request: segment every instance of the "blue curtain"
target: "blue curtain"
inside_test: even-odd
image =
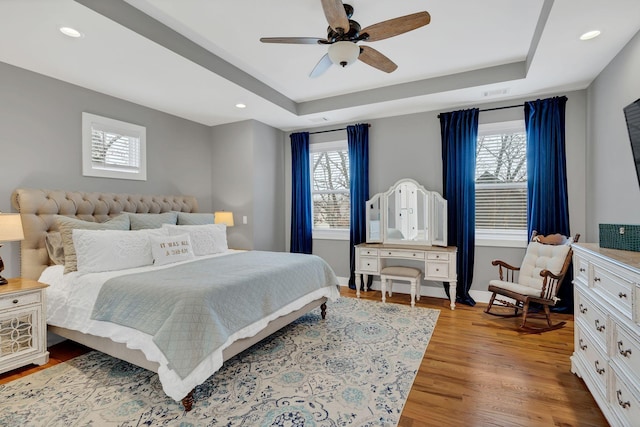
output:
[[[528,236],[534,230],[543,235],[559,233],[570,237],[565,144],[565,112],[567,97],[563,96],[527,102],[524,107],[527,138],[528,203]],[[561,287],[558,295],[560,302],[556,304],[556,310],[565,311],[572,311],[573,307],[572,269],[570,268]]]
[[[290,251],[296,253],[312,254],[312,200],[311,195],[310,172],[309,132],[292,133],[291,136],[292,187],[291,210],[291,234]]]
[[[349,288],[355,289],[355,251],[354,246],[366,241],[366,202],[369,198],[369,167],[368,124],[358,124],[351,126],[347,126],[350,185],[350,268]],[[364,286],[370,289],[372,278],[370,274],[368,282]]]
[[[473,278],[475,247],[475,167],[479,109],[469,109],[440,114],[442,148],[444,197],[447,201],[448,209],[448,244],[457,246],[457,294],[456,301],[463,304],[474,306],[475,302],[469,293]],[[444,289],[448,294],[448,286]]]
[[[567,98],[563,96],[527,102],[525,104],[525,121],[527,137],[528,206],[528,236],[535,230],[541,234],[560,233],[568,236],[570,232],[569,221],[565,145],[565,110]]]

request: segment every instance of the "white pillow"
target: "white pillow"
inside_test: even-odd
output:
[[[194,252],[191,243],[189,234],[184,233],[184,234],[172,236],[150,236],[152,255],[153,253],[154,265],[158,266],[187,260],[194,258]]]
[[[189,234],[195,255],[199,256],[213,254],[228,251],[228,246],[226,232],[226,224],[183,225],[182,226],[165,224],[161,227],[168,229],[169,235],[177,235],[187,233]]]
[[[149,236],[154,235],[160,236],[169,234],[163,229],[131,231],[127,230],[94,230],[72,229],[72,237],[77,259],[77,269],[81,274],[125,269],[151,265],[153,261]]]

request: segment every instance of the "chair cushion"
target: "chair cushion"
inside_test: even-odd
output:
[[[381,275],[394,276],[405,277],[410,278],[414,278],[421,275],[422,273],[420,269],[410,267],[394,266],[389,266],[391,267],[386,267],[381,270]]]
[[[541,271],[546,269],[556,275],[560,273],[570,249],[570,245],[547,245],[536,242],[531,242],[528,246],[527,251],[521,266],[518,278],[518,283],[524,286],[534,288],[539,292],[542,288],[543,279],[540,275]]]
[[[491,280],[490,285],[504,289],[524,295],[536,297],[540,297],[541,290],[533,287],[527,286],[512,282],[497,280]]]

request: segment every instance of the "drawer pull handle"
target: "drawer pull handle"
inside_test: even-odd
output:
[[[579,311],[583,314],[585,314],[588,310],[587,308],[582,305],[584,304],[580,304],[580,308]]]
[[[581,272],[585,272],[586,271],[585,268],[581,268],[583,267],[579,268],[580,273]]]
[[[594,281],[596,282],[600,282],[602,280],[598,277],[594,277]]]
[[[618,298],[627,298],[627,294],[625,293],[619,292],[618,296],[620,297]]]
[[[621,355],[625,357],[629,357],[632,353],[631,349],[622,350],[623,342],[624,341],[619,341],[617,342],[618,348],[618,350]]]
[[[586,350],[588,346],[585,344],[583,344],[583,339],[581,339],[583,338],[579,339],[579,346],[581,350]]]
[[[18,299],[14,299],[12,302],[14,304],[16,304],[20,301]]]
[[[599,361],[597,360],[596,359],[595,364],[596,372],[601,375],[605,372],[605,369],[599,367]]]
[[[616,394],[617,396],[618,404],[624,409],[625,409],[631,406],[629,401],[623,402],[621,398],[622,394],[622,392],[621,390],[617,390]]]
[[[600,323],[599,319],[596,319],[595,322],[595,328],[600,332],[604,331],[605,329],[605,325],[600,325]]]

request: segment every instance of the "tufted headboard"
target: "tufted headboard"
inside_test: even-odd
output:
[[[51,264],[45,244],[45,237],[47,232],[58,230],[54,219],[55,215],[69,216],[88,221],[103,222],[123,212],[140,213],[161,213],[170,211],[197,212],[198,208],[196,197],[190,196],[139,195],[90,192],[75,192],[56,190],[30,189],[16,189],[12,194],[11,198],[13,207],[21,214],[25,239],[21,243],[21,277],[37,280],[44,269]]]

